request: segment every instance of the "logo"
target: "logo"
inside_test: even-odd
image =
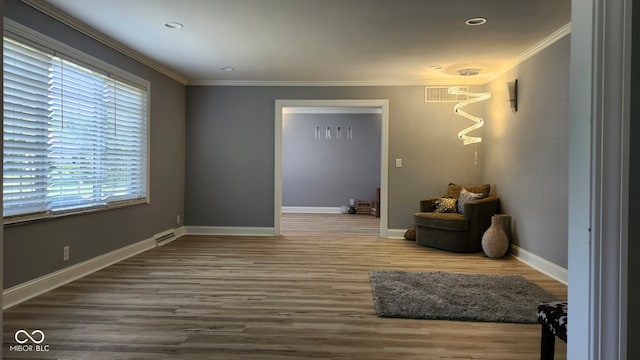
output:
[[[44,340],[45,337],[44,332],[38,329],[35,330],[30,334],[26,331],[22,329],[16,332],[14,337],[17,343],[22,344],[24,344],[29,341],[29,340],[35,344],[41,344]],[[35,334],[36,338],[33,337]],[[39,339],[37,339],[38,337],[39,335]]]
[[[34,351],[39,352],[49,352],[49,344],[42,344],[45,339],[45,335],[43,331],[39,329],[36,329],[30,332],[24,329],[20,329],[14,334],[14,338],[17,344],[18,345],[11,345],[9,349],[10,351],[25,352],[30,352]]]

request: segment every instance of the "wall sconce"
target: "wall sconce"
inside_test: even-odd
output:
[[[508,82],[507,85],[508,89],[510,106],[513,112],[517,112],[518,104],[518,81],[517,79],[512,82]]]

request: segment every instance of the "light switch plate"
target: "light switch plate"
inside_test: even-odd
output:
[[[401,168],[402,166],[402,160],[401,158],[397,158],[396,160],[395,158],[395,167],[397,168]]]

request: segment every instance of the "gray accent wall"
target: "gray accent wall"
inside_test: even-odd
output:
[[[282,148],[282,162],[283,206],[312,207],[337,207],[349,205],[349,199],[375,200],[376,188],[380,187],[381,153],[381,114],[351,114],[347,113],[337,114],[307,114],[292,113],[283,115]],[[325,135],[329,126],[330,136]],[[352,138],[347,135],[350,127]]]
[[[488,87],[493,96],[487,104],[488,117],[485,132],[485,162],[483,172],[484,181],[492,184],[501,199],[501,208],[503,212],[512,216],[513,243],[523,249],[567,269],[568,264],[568,175],[569,69],[570,36],[566,36],[526,61],[492,81]],[[518,78],[518,111],[514,113],[509,108],[507,83]]]
[[[471,123],[453,113],[453,103],[424,103],[424,86],[354,87],[323,87],[307,86],[301,87],[187,86],[187,157],[185,225],[197,226],[274,227],[274,207],[275,99],[389,99],[389,214],[388,229],[405,229],[413,225],[413,215],[419,208],[419,199],[445,194],[448,182],[467,184],[481,182],[483,144],[464,146],[457,137],[457,132]],[[484,105],[474,104],[468,110],[474,113],[484,114]],[[403,167],[395,168],[395,158],[403,158]],[[479,151],[479,164],[474,165],[474,151]]]
[[[6,0],[4,16],[86,53],[148,80],[151,84],[150,133],[150,204],[87,214],[6,227],[4,231],[4,287],[8,288],[151,237],[157,233],[176,227],[176,215],[184,213],[185,135],[185,86],[84,35],[79,33],[17,0]],[[62,262],[63,246],[70,246],[70,261]]]

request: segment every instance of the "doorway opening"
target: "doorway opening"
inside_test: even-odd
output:
[[[366,112],[365,109],[374,110],[380,114],[380,139],[379,143],[380,164],[379,168],[380,200],[379,213],[380,217],[379,226],[379,235],[387,238],[388,224],[388,128],[389,123],[388,114],[388,100],[346,100],[276,100],[275,109],[275,167],[274,171],[275,177],[274,181],[275,187],[274,196],[274,233],[280,236],[282,228],[283,177],[283,114],[290,108],[320,111],[324,109],[349,109],[353,112]],[[352,136],[350,127],[340,128],[339,132],[335,125],[332,130],[329,126],[317,127],[315,136],[322,137],[326,139],[337,136],[346,138]]]

